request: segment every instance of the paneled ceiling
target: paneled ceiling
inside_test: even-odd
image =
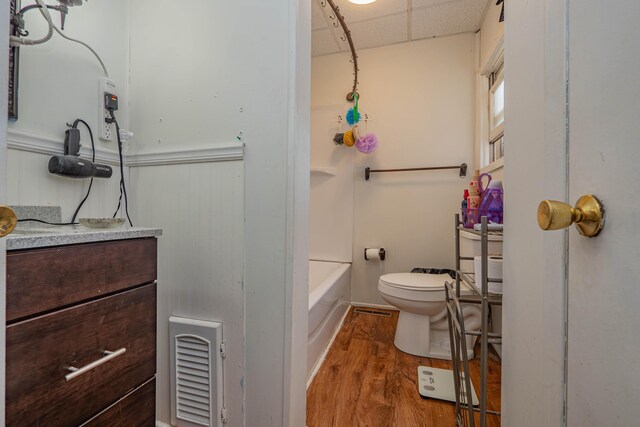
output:
[[[334,0],[340,9],[351,31],[356,49],[376,47],[426,38],[478,31],[489,3],[496,0],[379,0],[367,5],[357,5],[345,0]],[[324,0],[313,0],[312,35],[312,55],[317,56],[344,51],[348,51],[348,45],[342,38],[342,29],[333,25],[334,21],[330,19],[331,11],[330,6],[322,7]]]

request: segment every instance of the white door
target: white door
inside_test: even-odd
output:
[[[636,0],[551,0],[529,1],[515,0],[508,2],[505,35],[506,80],[505,173],[506,196],[503,379],[503,426],[639,426],[640,422],[636,407],[640,404],[640,310],[640,198],[634,194],[640,185],[640,2]],[[602,200],[607,217],[603,231],[595,238],[581,236],[573,225],[561,231],[540,231],[536,219],[538,202],[545,199],[558,200],[575,205],[577,198],[592,193]]]
[[[600,236],[591,239],[580,236],[575,230],[570,230],[568,265],[568,426],[640,426],[638,411],[640,403],[640,263],[640,198],[635,193],[640,187],[640,2],[636,0],[572,0],[569,6],[569,200],[574,201],[584,194],[591,193],[601,198],[606,210],[606,224]]]
[[[9,2],[2,2],[0,9],[0,51],[5,53],[0,55],[0,206],[5,204],[6,200],[6,172],[7,122],[6,118],[8,113],[8,89],[7,84],[8,80],[9,18]],[[6,280],[6,246],[4,239],[0,238],[0,420],[0,424],[4,424],[5,413],[5,332]]]

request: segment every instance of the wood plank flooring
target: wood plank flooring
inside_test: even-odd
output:
[[[355,313],[352,307],[341,330],[307,393],[307,427],[341,426],[386,427],[436,427],[455,426],[454,403],[422,398],[418,392],[417,366],[423,366],[450,369],[452,364],[448,361],[411,356],[396,349],[393,343],[399,312],[390,311],[391,317]],[[492,355],[489,362],[488,397],[488,409],[500,411],[500,389],[501,367],[496,355]],[[470,371],[474,387],[479,390],[479,363],[477,359],[471,362]],[[488,427],[500,427],[500,417],[488,415],[487,422]]]

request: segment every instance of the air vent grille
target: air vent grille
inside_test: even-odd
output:
[[[211,398],[210,379],[210,343],[195,337],[184,336],[176,338],[176,359],[177,365],[176,369],[177,395],[177,418],[204,426],[210,426],[210,404]]]
[[[367,308],[359,308],[359,307],[354,309],[354,313],[359,314],[364,314],[380,316],[385,317],[391,317],[392,315],[390,312],[373,309]]]
[[[222,344],[222,325],[219,323],[172,317],[170,321],[170,328],[172,340],[172,418],[173,424],[182,427],[204,426],[208,427],[221,425],[221,412],[223,407],[222,390],[222,360],[219,350]]]

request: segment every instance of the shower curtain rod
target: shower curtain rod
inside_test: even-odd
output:
[[[465,177],[467,174],[467,164],[463,163],[462,165],[456,166],[429,167],[414,168],[394,169],[372,169],[369,167],[365,168],[365,179],[366,181],[370,180],[371,174],[374,173],[399,172],[414,171],[419,171],[442,170],[452,170],[454,169],[459,170],[460,177]]]
[[[351,53],[353,68],[354,81],[352,90],[346,96],[347,101],[352,102],[355,100],[355,95],[358,94],[358,86],[359,82],[358,77],[359,68],[358,63],[358,56],[356,52],[354,43],[351,34],[344,17],[341,13],[339,7],[335,4],[334,0],[321,0],[321,6],[324,8],[328,4],[333,12],[330,14],[330,18],[333,22],[334,27],[338,28],[338,24],[342,27],[344,35],[342,36],[342,40],[348,43]]]

